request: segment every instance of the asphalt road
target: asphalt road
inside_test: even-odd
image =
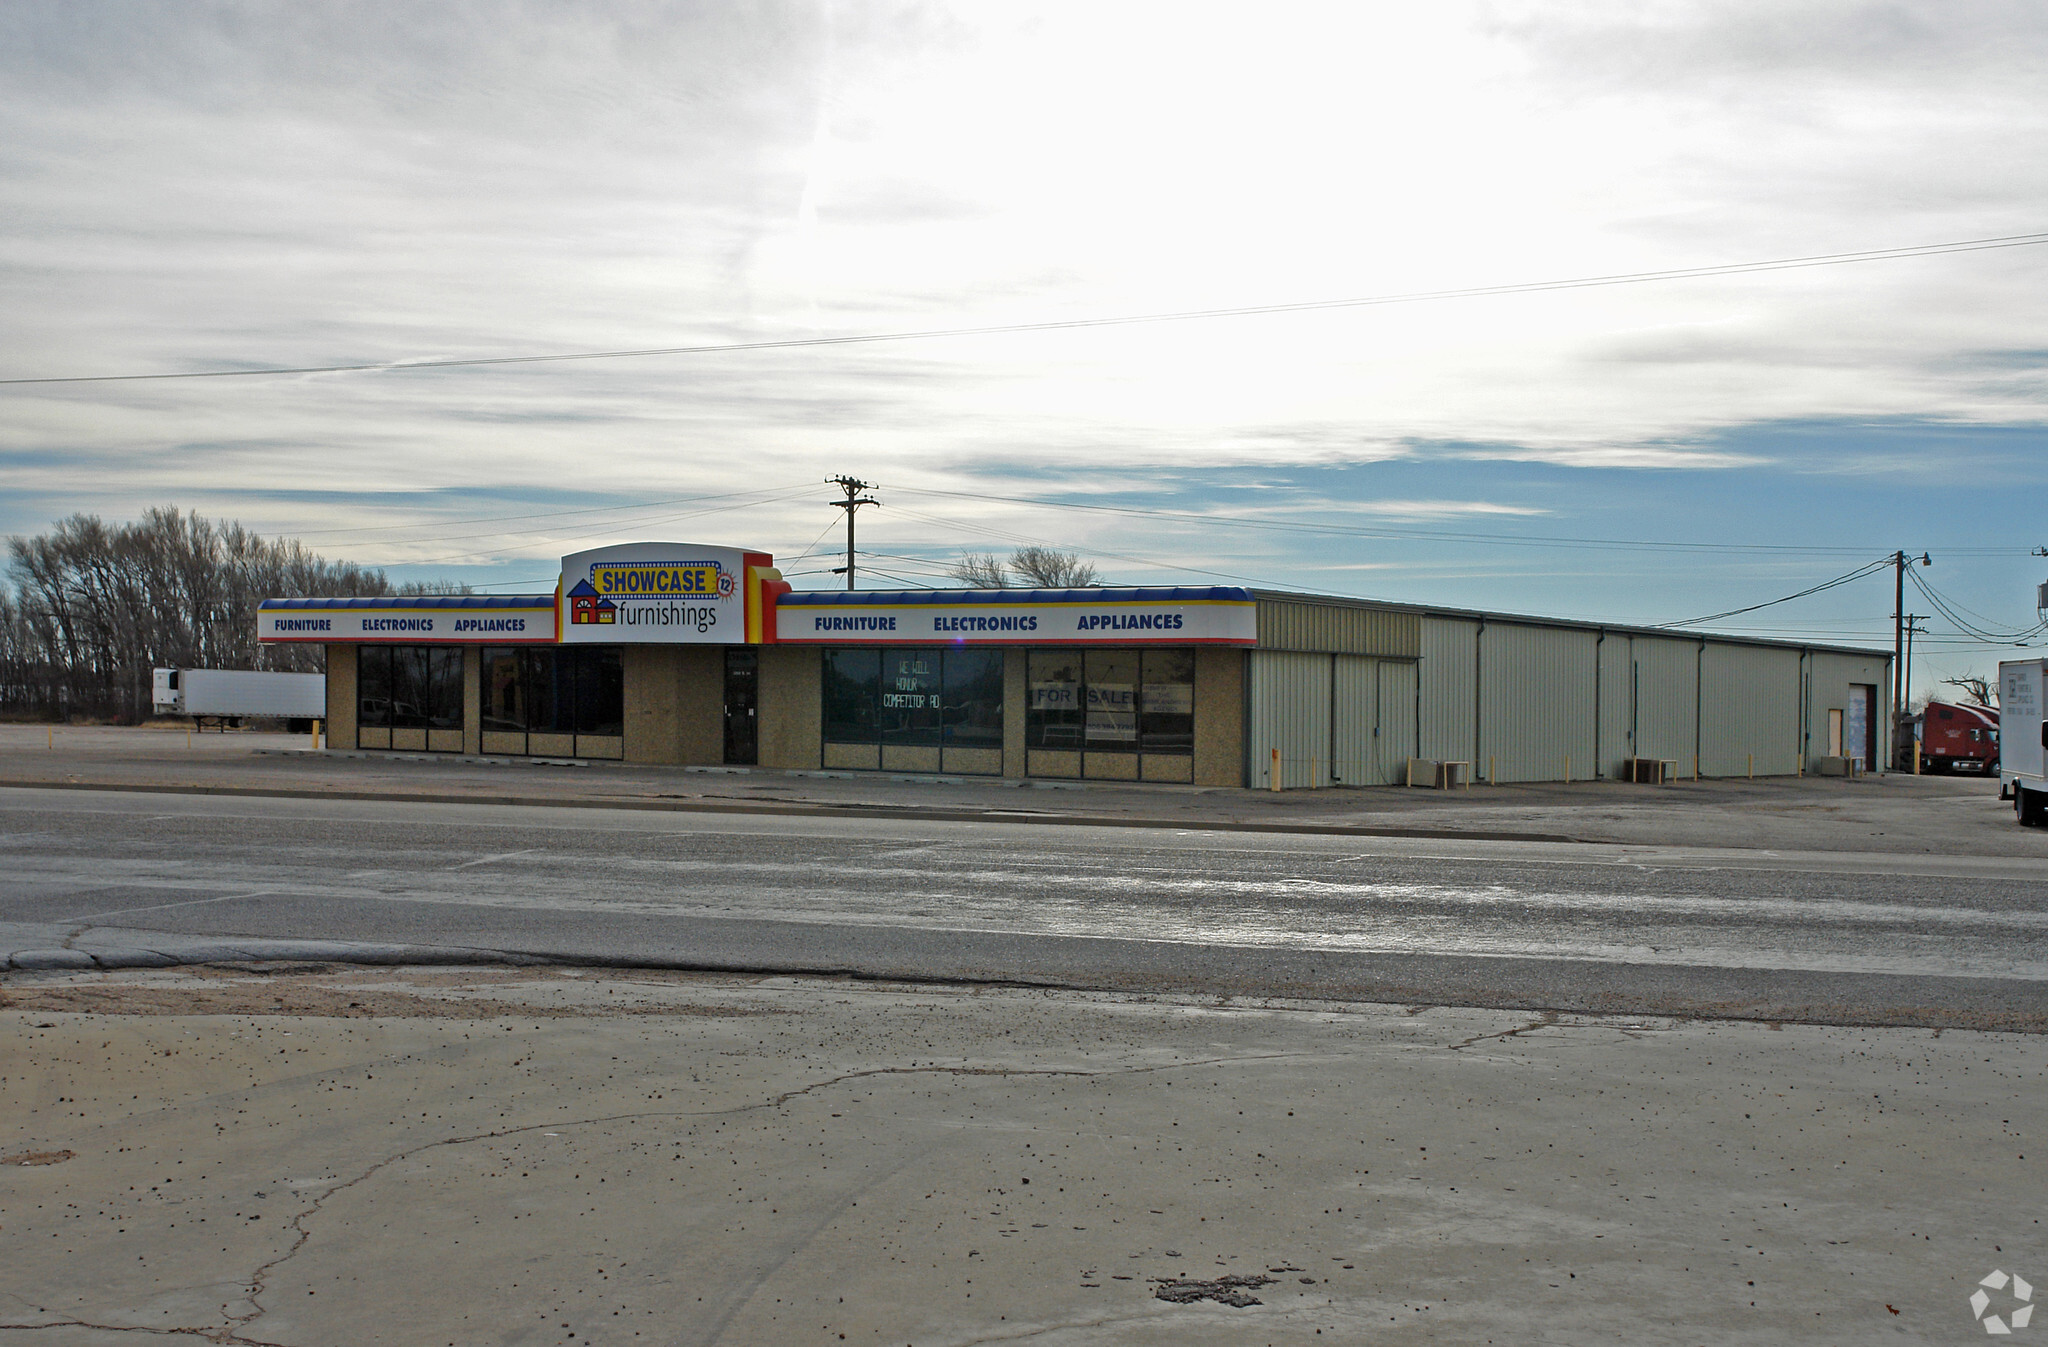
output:
[[[437,961],[513,958],[1077,987],[1815,1021],[2048,1030],[2048,871],[2035,859],[1284,835],[944,822],[18,790],[0,791],[0,948],[17,967],[273,956]]]

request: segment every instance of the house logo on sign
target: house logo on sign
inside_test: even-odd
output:
[[[1988,1335],[2009,1335],[2013,1330],[2027,1327],[2031,1320],[2033,1287],[2020,1276],[1995,1269],[1979,1281],[1979,1287],[1968,1300],[1973,1313]],[[1992,1292],[2008,1292],[2012,1303],[2004,1313],[1991,1312],[1993,1305]]]

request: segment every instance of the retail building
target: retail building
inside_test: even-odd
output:
[[[386,751],[1259,787],[1288,787],[1398,784],[1416,779],[1416,763],[1458,762],[1471,778],[1504,782],[1628,777],[1649,761],[1678,776],[1784,775],[1823,769],[1875,771],[1890,759],[1890,653],[1228,587],[792,592],[764,553],[680,543],[639,543],[567,556],[555,594],[407,599],[272,599],[261,605],[261,639],[326,645],[331,746]]]

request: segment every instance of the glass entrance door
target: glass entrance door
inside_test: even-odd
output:
[[[750,647],[727,647],[725,655],[724,697],[724,763],[731,765],[755,765],[758,760],[758,652]]]

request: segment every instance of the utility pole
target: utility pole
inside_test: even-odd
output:
[[[844,494],[844,500],[828,502],[835,507],[846,511],[847,540],[846,545],[846,566],[834,570],[842,570],[846,577],[846,587],[849,592],[856,588],[855,513],[861,505],[880,505],[879,501],[861,494],[873,488],[871,484],[843,474],[826,479],[828,483],[838,485]]]
[[[1895,721],[1904,716],[1904,665],[1906,658],[1905,626],[1907,620],[1903,606],[1904,579],[1907,565],[1916,560],[1923,566],[1931,566],[1931,557],[1925,553],[1914,559],[1899,549],[1891,559],[1895,568],[1895,608],[1894,612],[1895,646],[1892,710]]]
[[[1912,660],[1913,636],[1917,634],[1926,634],[1927,629],[1919,624],[1929,619],[1929,615],[1906,614],[1905,619],[1904,684],[1906,697],[1910,700],[1910,676]],[[1907,706],[1902,702],[1899,708],[1901,715],[1907,714]]]

